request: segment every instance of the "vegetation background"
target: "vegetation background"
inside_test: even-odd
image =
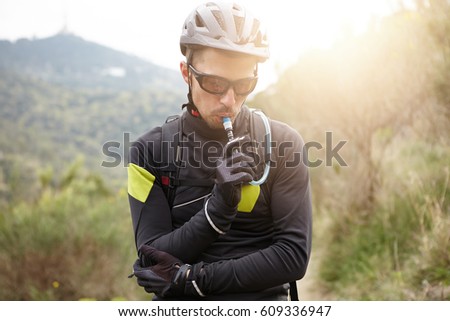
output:
[[[339,152],[349,166],[341,166],[337,163],[311,168],[315,220],[312,261],[308,272],[299,289],[301,299],[322,300],[450,300],[450,202],[449,189],[450,167],[450,3],[445,0],[416,1],[416,10],[402,10],[380,21],[375,21],[366,33],[356,36],[350,28],[342,28],[342,38],[329,49],[309,51],[280,75],[278,82],[249,101],[249,105],[261,108],[272,118],[283,120],[298,130],[306,141],[316,141],[326,145],[325,132],[333,132],[333,147],[340,141],[347,142]],[[167,115],[178,113],[185,98],[185,89],[180,76],[171,71],[69,34],[60,34],[49,38],[0,43],[0,300],[132,300],[149,299],[148,295],[127,276],[136,257],[126,190],[126,144],[148,129],[162,123]],[[309,160],[324,159],[324,150],[310,150]],[[119,166],[110,166],[115,159],[109,156],[121,157]],[[121,142],[104,150],[105,142]]]

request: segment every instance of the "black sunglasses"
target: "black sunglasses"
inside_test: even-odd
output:
[[[218,95],[223,95],[232,87],[236,95],[244,96],[250,94],[255,88],[258,80],[257,76],[240,79],[233,81],[227,79],[219,76],[202,73],[196,70],[193,66],[189,64],[189,67],[192,71],[194,76],[202,89],[207,92],[211,94]]]

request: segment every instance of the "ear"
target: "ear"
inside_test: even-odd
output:
[[[180,70],[183,78],[186,83],[189,84],[189,77],[188,66],[186,62],[182,61],[180,63]]]

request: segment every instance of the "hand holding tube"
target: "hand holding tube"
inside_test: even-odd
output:
[[[265,166],[264,171],[262,177],[257,180],[251,180],[248,184],[255,185],[260,185],[264,183],[267,179],[269,175],[270,167],[271,143],[271,133],[270,124],[268,118],[260,111],[255,111],[254,113],[259,115],[263,121],[266,132],[265,137],[266,141],[265,142],[266,155],[269,155],[265,162]],[[228,137],[230,143],[234,138],[232,123],[230,117],[223,117],[223,125]]]
[[[214,230],[220,234],[225,234],[229,229],[237,213],[237,206],[241,198],[241,187],[243,183],[247,183],[253,180],[254,175],[254,161],[252,157],[241,152],[240,149],[241,144],[249,141],[249,136],[235,139],[227,143],[224,148],[223,157],[217,162],[215,185],[211,193],[211,197],[207,199],[204,206],[205,216]]]
[[[234,139],[226,144],[224,148],[224,156],[219,162],[216,171],[215,187],[213,191],[213,195],[217,193],[216,197],[220,198],[224,203],[230,207],[236,207],[240,200],[240,192],[242,184],[252,181],[255,175],[254,170],[255,167],[254,160],[251,156],[245,154],[240,151],[240,146],[246,142],[250,141],[248,136],[240,138]]]

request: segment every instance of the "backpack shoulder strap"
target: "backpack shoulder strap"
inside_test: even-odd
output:
[[[296,280],[289,282],[290,288],[289,292],[290,294],[290,301],[299,301],[297,285]]]
[[[174,182],[178,176],[180,157],[180,136],[182,132],[181,125],[181,120],[179,115],[175,115],[167,118],[165,123],[162,125],[161,146],[161,158],[162,162],[160,167],[161,173],[161,183],[169,205],[172,209],[176,186]]]
[[[169,205],[170,209],[172,209],[175,197],[176,188],[179,186],[213,187],[214,181],[210,179],[180,179],[179,176],[182,165],[181,145],[182,125],[181,117],[178,115],[167,117],[166,122],[162,125],[161,146],[161,160],[162,160],[160,168],[161,174],[161,183]]]

